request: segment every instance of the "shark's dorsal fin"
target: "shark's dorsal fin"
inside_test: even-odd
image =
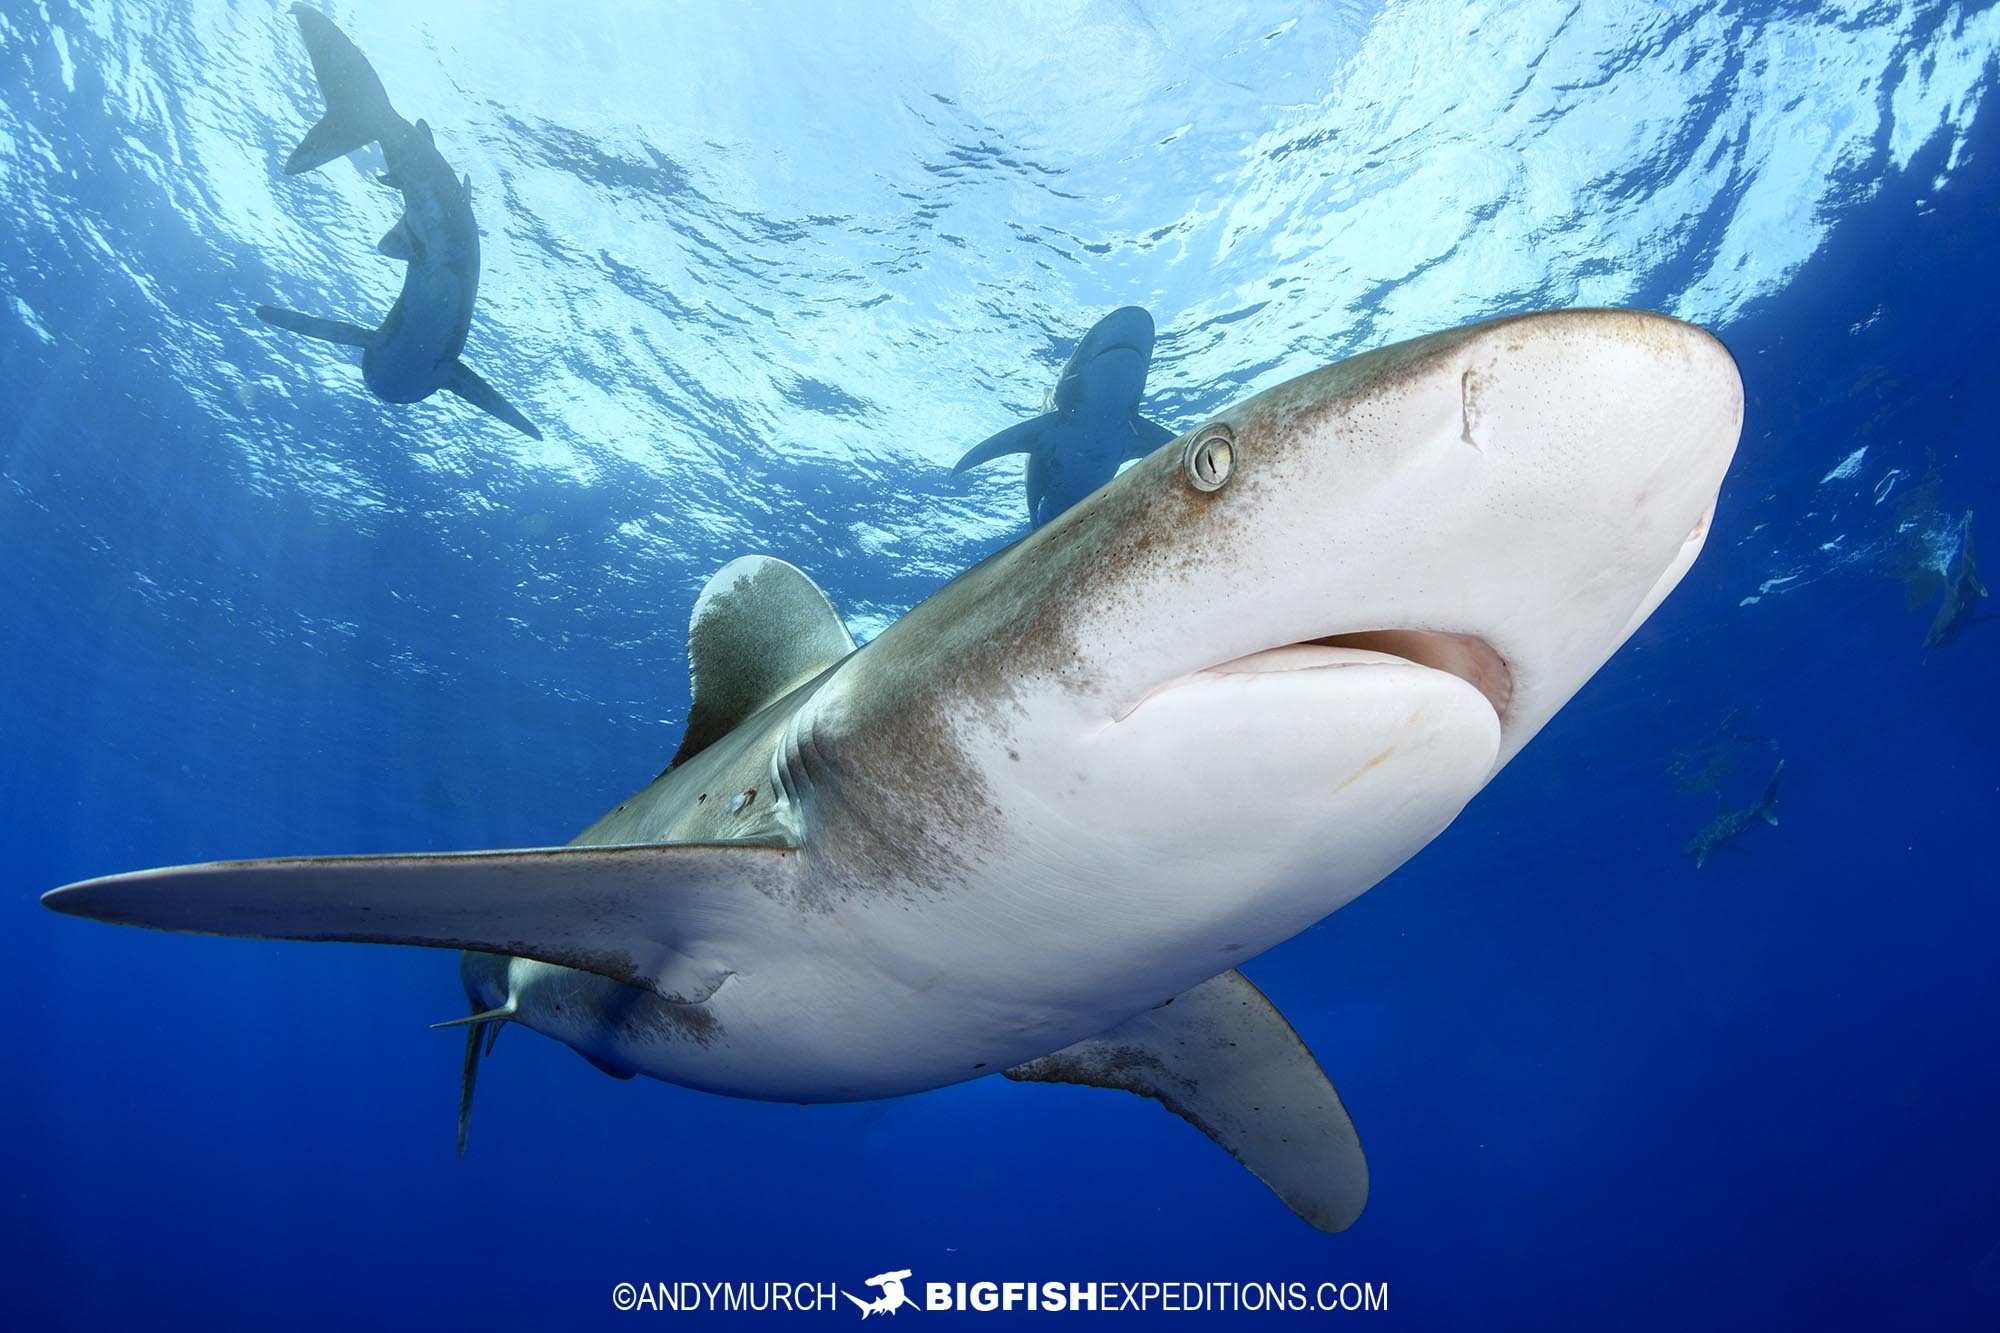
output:
[[[1238,971],[1220,975],[1100,1035],[1005,1071],[1010,1080],[1072,1083],[1127,1090],[1158,1101],[1208,1135],[1257,1176],[1306,1221],[1324,1231],[1343,1231],[1359,1217],[1369,1192],[1366,1161],[1350,1118],[1315,1058],[1279,1011]]]
[[[680,764],[732,730],[755,711],[850,654],[856,646],[835,608],[813,581],[795,566],[768,556],[746,556],[728,563],[711,578],[698,598],[691,617],[688,640],[692,701],[685,733],[672,762]]]

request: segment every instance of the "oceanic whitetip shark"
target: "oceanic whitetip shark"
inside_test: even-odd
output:
[[[1972,511],[1967,511],[1961,521],[1959,549],[1943,572],[1924,570],[1925,577],[1911,583],[1910,601],[1913,606],[1920,606],[1941,589],[1944,594],[1925,636],[1924,648],[1937,648],[1948,642],[1974,620],[1986,618],[1975,614],[1979,601],[1990,595],[1977,570]]]
[[[43,900],[59,912],[161,929],[266,938],[409,944],[465,950],[467,1097],[482,1030],[517,1022],[572,1046],[599,1067],[736,1096],[802,1103],[892,1097],[986,1075],[1123,1088],[1161,1101],[1230,1151],[1314,1227],[1345,1229],[1363,1209],[1368,1169],[1342,1102],[1288,1021],[1234,968],[1348,903],[1432,840],[1658,606],[1700,551],[1741,426],[1742,386],[1729,353],[1704,331],[1651,313],[1581,309],[1497,320],[1390,346],[1291,380],[1212,416],[1047,525],[956,578],[858,650],[822,592],[792,565],[756,556],[725,565],[699,597],[689,632],[693,706],[672,766],[561,848],[224,862],[122,874],[52,890]]]
[[[1026,454],[1025,485],[1031,527],[1040,528],[1109,480],[1125,461],[1140,458],[1175,438],[1172,432],[1138,415],[1154,345],[1155,327],[1149,312],[1137,307],[1122,307],[1099,320],[1078,344],[1045,400],[1043,413],[998,433],[967,452],[953,468],[953,475],[1013,452]]]
[[[286,160],[287,175],[301,174],[372,143],[379,143],[388,169],[382,181],[402,192],[405,212],[378,244],[381,253],[406,262],[403,290],[376,330],[265,305],[256,310],[263,321],[305,336],[360,348],[363,378],[371,392],[389,403],[412,403],[446,389],[539,441],[540,430],[461,360],[479,281],[481,243],[472,210],[470,177],[460,178],[440,155],[427,122],[408,123],[394,110],[379,79],[361,52],[331,21],[302,3],[292,7],[328,109]]]

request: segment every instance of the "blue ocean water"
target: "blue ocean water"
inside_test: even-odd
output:
[[[344,358],[259,325],[258,302],[370,319],[394,297],[399,269],[371,249],[396,212],[365,159],[289,180],[278,168],[321,104],[283,5],[12,0],[0,11],[0,796],[11,852],[0,932],[15,1038],[0,1115],[9,1323],[17,1327],[599,1324],[617,1281],[916,1278],[1387,1282],[1390,1310],[1351,1318],[1410,1327],[2000,1327],[2000,878],[1993,859],[2000,626],[1981,619],[1932,650],[1904,580],[2000,514],[1990,403],[2000,208],[2000,9],[1956,4],[804,5],[327,6],[474,187],[486,262],[467,358],[545,429],[538,445],[450,399],[393,409],[366,396]],[[1320,1055],[1363,1135],[1374,1191],[1354,1230],[1315,1234],[1197,1132],[1130,1096],[987,1080],[895,1102],[799,1109],[604,1079],[551,1041],[509,1032],[485,1070],[467,1158],[453,1156],[459,1041],[426,1025],[463,1012],[453,961],[427,952],[167,937],[56,917],[35,896],[96,873],[223,857],[560,843],[660,769],[687,709],[684,626],[701,582],[734,555],[767,551],[812,572],[863,639],[1024,527],[1016,471],[946,476],[965,447],[1030,412],[1091,319],[1130,302],[1159,322],[1150,404],[1173,427],[1344,354],[1494,314],[1571,304],[1639,304],[1712,327],[1742,365],[1749,416],[1706,553],[1666,606],[1433,846],[1357,903],[1245,967]],[[1751,801],[1782,757],[1781,818],[1696,866],[1678,852],[1717,808]]]

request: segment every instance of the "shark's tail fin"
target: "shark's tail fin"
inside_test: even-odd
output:
[[[1784,766],[1784,761],[1780,760],[1759,802],[1757,812],[1766,823],[1776,827],[1779,823],[1776,813],[1776,801],[1779,782]]]
[[[333,22],[302,3],[292,7],[328,109],[289,156],[284,169],[289,176],[314,169],[378,139],[399,120],[377,75],[359,50]]]

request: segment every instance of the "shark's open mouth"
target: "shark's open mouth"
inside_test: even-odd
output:
[[[1405,663],[1409,663],[1444,672],[1467,682],[1481,693],[1502,723],[1506,722],[1513,693],[1513,677],[1504,659],[1483,639],[1474,635],[1411,629],[1378,629],[1323,637],[1267,649],[1217,664],[1181,679]]]

